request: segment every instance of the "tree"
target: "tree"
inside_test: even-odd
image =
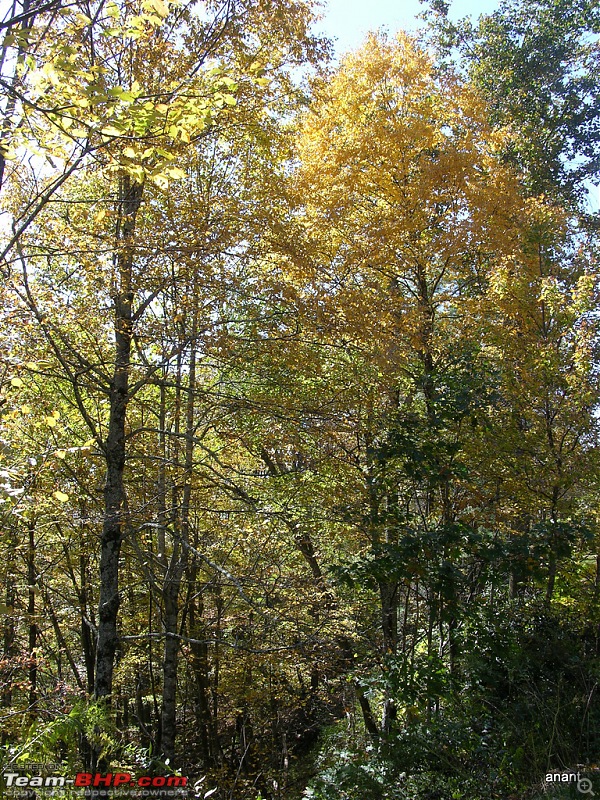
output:
[[[338,798],[519,795],[549,766],[584,762],[597,752],[594,703],[600,585],[597,539],[597,293],[593,241],[579,218],[576,181],[554,171],[545,168],[515,110],[511,126],[476,70],[440,64],[411,37],[370,36],[360,50],[299,86],[296,69],[315,65],[326,47],[308,33],[313,11],[299,0],[186,6],[149,2],[16,7],[7,21],[3,142],[9,149],[3,184],[5,280],[1,290],[0,510],[7,557],[0,566],[3,657],[0,661],[1,756],[11,767],[29,758],[60,760],[65,770],[181,771],[208,793],[232,800],[289,800],[316,775],[304,793],[329,800]]]
[[[518,174],[504,163],[505,134],[491,129],[489,112],[478,91],[447,70],[441,72],[406,38],[393,43],[373,37],[332,76],[316,86],[314,105],[306,115],[298,144],[297,205],[292,222],[301,245],[288,252],[289,274],[311,301],[310,328],[327,349],[327,379],[338,378],[331,452],[345,466],[339,471],[340,493],[330,489],[329,515],[355,534],[346,536],[348,559],[336,573],[359,593],[366,583],[378,593],[378,650],[362,657],[357,690],[366,729],[377,743],[394,736],[400,723],[410,732],[412,719],[441,720],[463,683],[467,651],[461,650],[475,601],[490,602],[501,575],[506,598],[512,546],[524,523],[538,544],[527,553],[529,568],[546,577],[544,593],[551,600],[560,558],[564,569],[575,542],[583,542],[576,498],[589,484],[593,471],[596,428],[592,413],[597,393],[592,363],[595,278],[583,237],[576,241],[569,216],[542,198],[525,199]],[[374,609],[364,604],[359,617],[362,630],[374,630]],[[511,435],[496,425],[505,413],[517,424]],[[509,463],[518,463],[509,486],[486,462],[506,476]],[[371,705],[378,692],[382,717],[378,724]],[[525,429],[518,429],[517,409],[522,409]],[[346,502],[334,505],[342,491]]]
[[[398,610],[403,583],[415,580],[401,563],[393,566],[415,526],[424,538],[438,532],[441,547],[460,518],[453,503],[464,466],[460,458],[463,427],[485,396],[476,379],[467,384],[467,369],[478,369],[479,311],[492,263],[508,256],[507,221],[524,213],[516,182],[496,157],[500,141],[491,133],[480,98],[454,76],[435,79],[431,61],[404,36],[396,44],[372,37],[357,55],[347,58],[337,75],[321,89],[306,119],[299,146],[301,188],[307,227],[314,239],[304,267],[316,285],[322,309],[319,321],[329,338],[356,351],[358,385],[352,401],[353,430],[349,435],[360,443],[351,460],[363,483],[356,511],[370,554],[380,597],[382,653],[396,656],[398,645]],[[432,626],[438,613],[432,596]],[[384,714],[384,730],[389,723],[390,708]],[[468,368],[460,362],[473,352]],[[452,630],[454,622],[447,611],[445,618]],[[322,217],[330,223],[324,231]]]
[[[285,69],[320,49],[305,33],[312,12],[301,4],[268,7],[230,3],[211,7],[212,17],[196,16],[188,9],[171,11],[163,3],[151,5],[140,15],[127,5],[100,5],[90,17],[68,10],[35,52],[40,64],[29,61],[25,79],[34,96],[48,96],[62,109],[59,113],[21,99],[23,113],[29,115],[27,128],[49,156],[70,166],[56,177],[46,175],[46,165],[27,182],[23,164],[11,176],[13,229],[3,255],[14,253],[12,288],[16,302],[29,317],[52,376],[76,408],[97,445],[106,466],[93,696],[110,699],[118,638],[119,562],[124,536],[131,527],[125,488],[132,399],[162,372],[178,365],[175,380],[180,393],[187,354],[191,360],[186,440],[191,447],[191,416],[194,406],[193,363],[198,342],[198,321],[169,343],[158,364],[144,344],[144,324],[153,317],[162,297],[179,294],[172,281],[190,286],[191,301],[201,304],[193,274],[193,259],[176,258],[170,263],[176,273],[161,271],[170,258],[151,246],[153,223],[165,208],[169,181],[183,179],[185,171],[171,162],[198,159],[197,141],[216,131],[218,137],[244,123],[243,115],[261,108],[261,101],[286,85]],[[171,572],[165,577],[165,622],[168,646],[177,648],[172,619],[185,563],[174,554],[185,551],[186,512],[181,512],[183,542],[175,543]],[[205,236],[219,244],[211,249],[201,245],[203,256],[219,258],[223,246],[237,247],[239,239],[228,236],[228,222]],[[172,739],[175,684],[171,673],[164,687],[165,723]],[[245,82],[239,91],[240,110],[232,93],[238,86],[225,69],[235,70]],[[185,461],[184,504],[189,504],[190,450]],[[273,71],[273,89],[269,91],[261,74]],[[79,169],[77,180],[66,183],[61,179]],[[67,140],[74,144],[75,157],[66,150]],[[24,191],[17,191],[15,180],[21,180]],[[91,318],[97,331],[88,335]],[[172,671],[173,658],[165,661]]]
[[[575,235],[565,213],[542,207],[538,200],[529,202],[534,215],[518,260],[501,264],[491,277],[488,297],[491,325],[489,341],[499,370],[499,401],[487,432],[495,442],[493,458],[495,478],[489,477],[489,485],[496,494],[497,509],[521,541],[531,537],[528,563],[543,563],[547,572],[546,599],[552,599],[559,556],[568,557],[586,529],[587,512],[579,501],[593,479],[597,431],[594,410],[598,394],[597,377],[594,365],[596,342],[594,315],[598,286],[590,251],[584,239]],[[481,442],[481,453],[492,452]]]
[[[511,131],[505,145],[505,156],[522,175],[527,190],[531,195],[545,194],[559,203],[575,204],[585,211],[589,183],[597,183],[600,151],[598,56],[595,40],[600,30],[600,20],[597,5],[587,0],[541,0],[532,4],[509,0],[501,3],[495,13],[481,15],[475,26],[466,20],[454,25],[447,17],[448,3],[432,1],[429,14],[438,43],[446,53],[453,47],[458,48],[462,63],[489,103],[492,124]]]

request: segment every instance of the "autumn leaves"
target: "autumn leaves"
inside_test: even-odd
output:
[[[256,787],[291,786],[290,765],[313,733],[348,709],[356,739],[367,736],[369,751],[445,714],[471,681],[470,635],[523,602],[584,604],[593,569],[589,551],[595,515],[596,280],[590,246],[572,211],[526,190],[523,175],[507,162],[516,126],[495,118],[474,82],[442,66],[410,37],[369,36],[362,48],[300,90],[291,67],[317,62],[325,47],[309,35],[311,8],[292,2],[207,4],[206,17],[186,7],[153,0],[141,5],[98,3],[95,16],[71,6],[60,11],[53,34],[15,32],[18,95],[3,134],[17,152],[36,146],[37,157],[14,162],[7,177],[6,211],[13,221],[5,252],[11,280],[2,290],[19,332],[5,319],[6,391],[3,462],[24,492],[3,507],[12,545],[5,569],[7,618],[6,658],[46,659],[26,693],[7,677],[4,706],[61,716],[48,687],[59,673],[70,701],[83,690],[95,698],[82,750],[87,766],[154,756],[217,775],[227,798],[255,798]],[[27,467],[33,452],[44,455],[34,481]],[[11,738],[23,736],[12,716]]]

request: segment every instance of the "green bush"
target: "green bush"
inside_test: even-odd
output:
[[[459,631],[459,658],[452,677],[437,662],[430,667],[439,674],[437,684],[428,682],[427,664],[415,661],[417,691],[402,681],[407,672],[399,657],[387,661],[385,672],[370,678],[371,696],[375,700],[377,687],[393,688],[400,714],[389,734],[374,744],[339,724],[323,738],[317,764],[317,775],[303,795],[316,800],[488,800],[492,798],[533,797],[550,769],[565,769],[596,761],[600,753],[600,710],[594,699],[600,671],[592,633],[561,609],[560,616],[544,604],[523,608],[507,602],[503,609],[473,608]],[[554,785],[543,796],[566,797],[574,789]],[[426,683],[439,693],[433,706],[422,687]]]

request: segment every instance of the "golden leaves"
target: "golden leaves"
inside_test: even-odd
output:
[[[360,338],[366,321],[372,319],[381,341],[390,340],[389,348],[397,351],[400,338],[412,353],[436,346],[427,317],[434,318],[440,308],[446,315],[455,313],[459,303],[458,285],[471,281],[479,251],[498,252],[499,257],[514,252],[514,237],[506,237],[507,228],[523,215],[516,179],[496,160],[495,147],[488,148],[488,124],[482,100],[455,76],[435,74],[429,57],[406,34],[393,41],[372,35],[360,50],[346,58],[330,82],[317,85],[315,101],[303,120],[298,148],[300,166],[292,189],[306,236],[313,241],[314,257],[328,277],[321,279],[324,295],[331,304],[331,283],[338,285],[335,302],[342,304],[345,336],[353,327]],[[472,301],[466,297],[464,314],[472,314]]]

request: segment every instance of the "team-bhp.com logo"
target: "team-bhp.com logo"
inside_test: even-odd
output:
[[[187,778],[183,776],[146,776],[134,777],[129,773],[119,772],[106,774],[81,772],[76,774],[75,778],[66,778],[62,776],[28,776],[15,772],[4,773],[6,788],[46,788],[69,787],[94,788],[117,788],[121,787],[142,788],[183,788],[187,786]]]
[[[176,787],[185,787],[187,784],[187,778],[182,776],[142,776],[134,779],[129,773],[108,773],[104,775],[98,773],[94,774],[90,773],[78,773],[75,778],[73,785],[76,787],[113,787],[117,788],[123,785],[133,787],[151,788]]]

